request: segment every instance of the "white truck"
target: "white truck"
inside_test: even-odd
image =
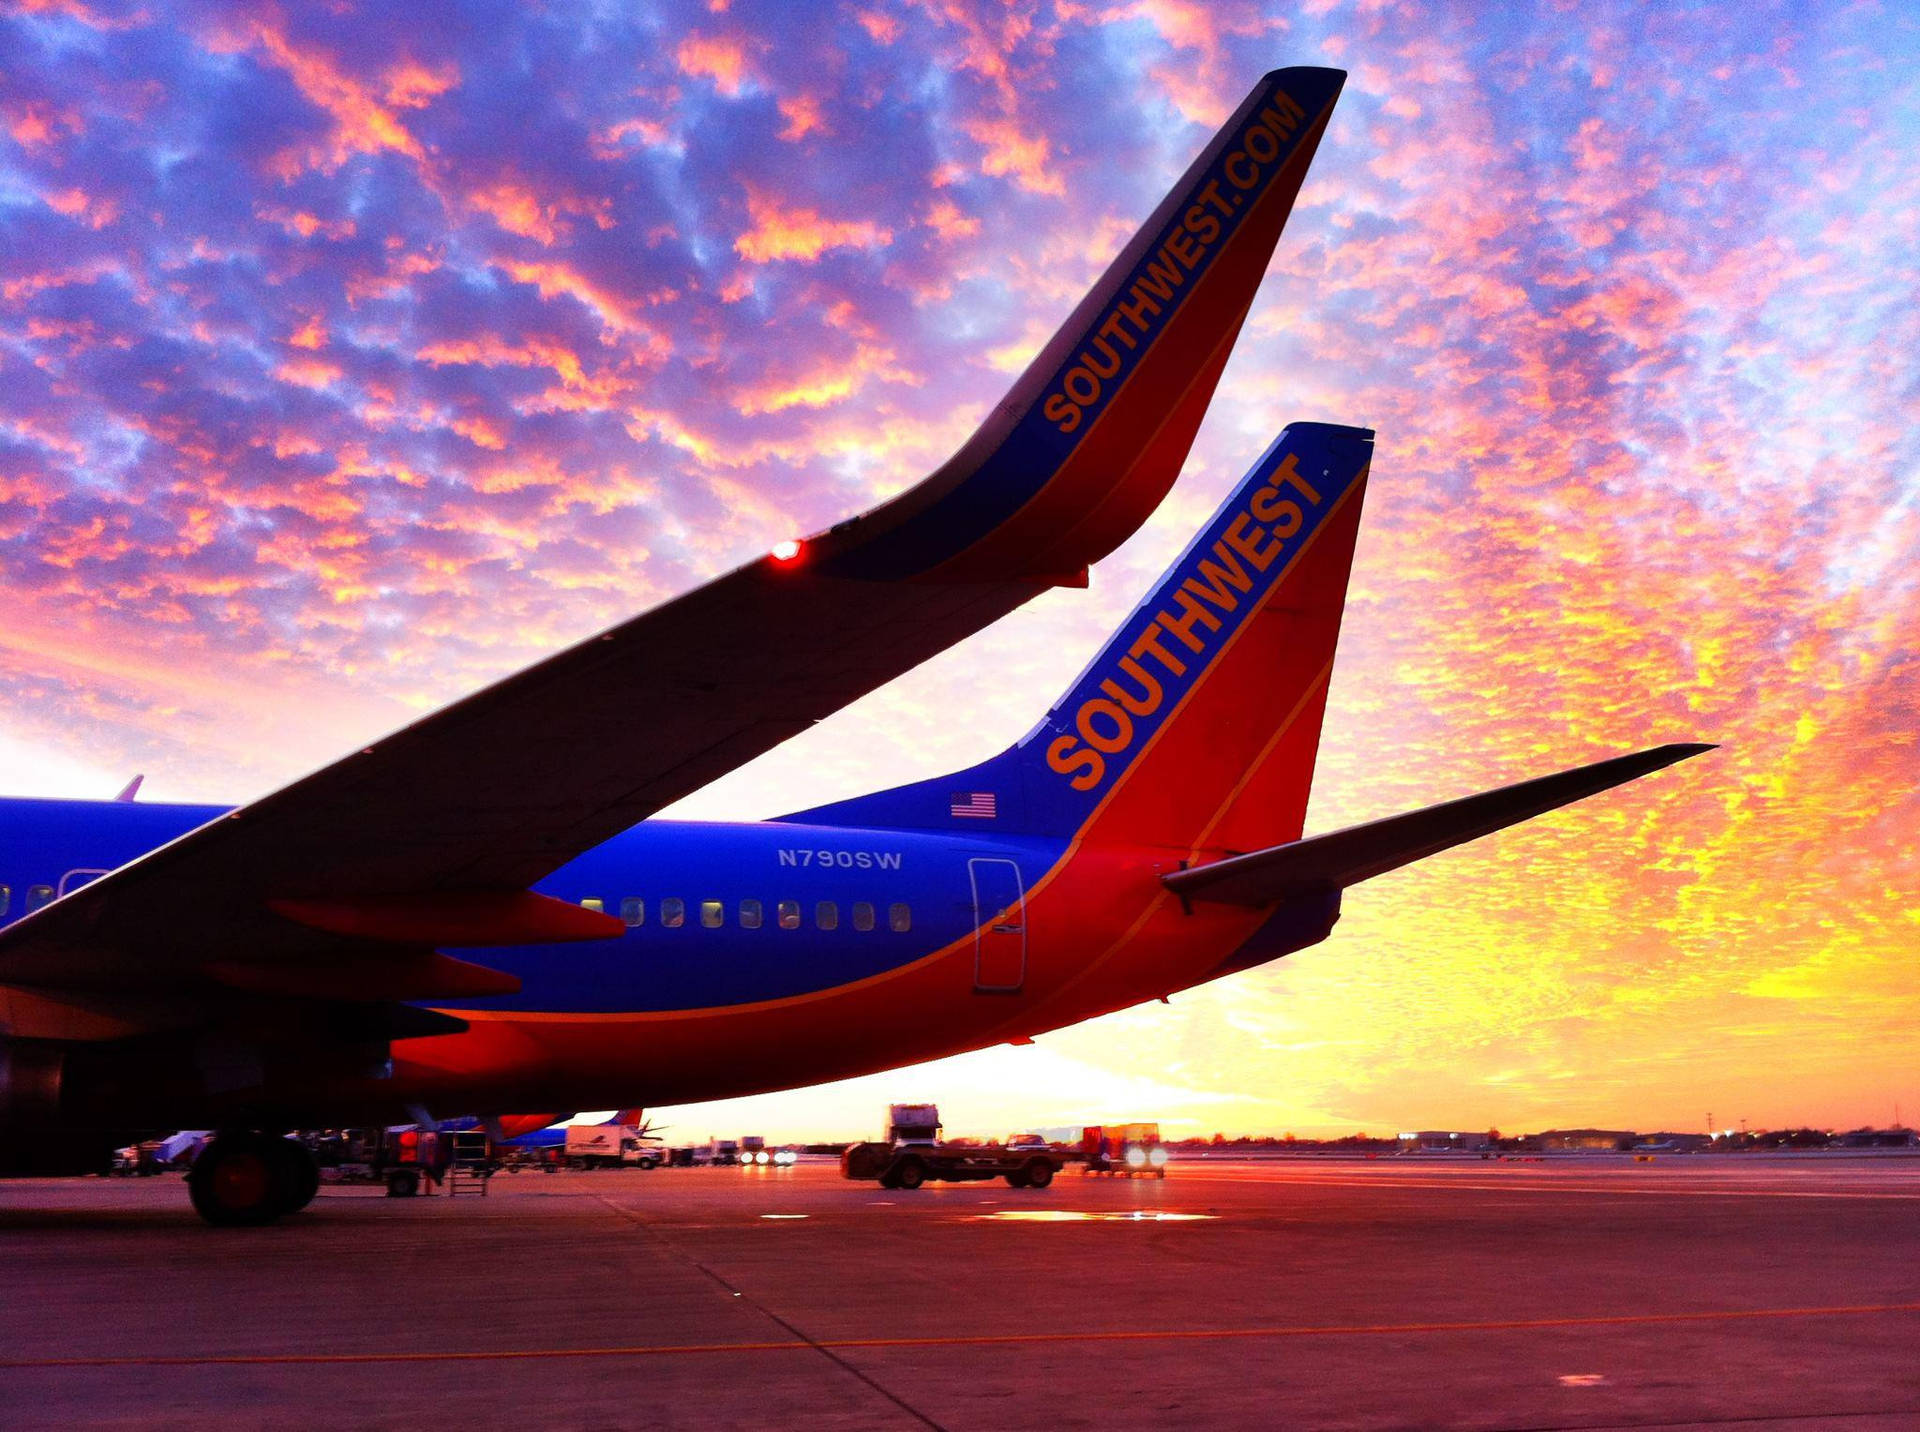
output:
[[[575,1124],[566,1126],[564,1153],[568,1166],[579,1169],[630,1166],[650,1169],[662,1162],[658,1146],[643,1139],[637,1127],[613,1124]]]

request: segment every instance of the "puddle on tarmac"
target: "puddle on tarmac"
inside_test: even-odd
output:
[[[992,1213],[974,1215],[976,1219],[1046,1223],[1097,1221],[1124,1222],[1175,1222],[1215,1220],[1218,1214],[1150,1211],[1112,1212],[1091,1212],[1060,1210],[1008,1210]]]
[[[763,1220],[776,1221],[805,1220],[811,1215],[792,1213],[764,1213],[758,1216]]]

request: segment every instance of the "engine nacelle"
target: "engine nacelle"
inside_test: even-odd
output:
[[[13,1132],[53,1126],[58,1122],[67,1055],[61,1046],[33,1040],[0,1039],[0,1131]]]
[[[0,1176],[63,1176],[107,1172],[111,1168],[114,1150],[129,1140],[120,1132],[92,1128],[73,1128],[64,1123],[62,1104],[70,1072],[68,1048],[50,1042],[0,1038]]]

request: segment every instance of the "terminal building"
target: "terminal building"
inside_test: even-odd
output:
[[[1865,1128],[1840,1134],[1832,1139],[1832,1146],[1843,1148],[1911,1148],[1920,1147],[1920,1132],[1902,1127],[1881,1130]]]
[[[1638,1141],[1639,1136],[1634,1131],[1589,1129],[1548,1130],[1538,1135],[1539,1147],[1544,1151],[1621,1151],[1629,1149]]]

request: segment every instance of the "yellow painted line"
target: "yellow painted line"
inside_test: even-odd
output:
[[[1340,1325],[1290,1325],[1218,1329],[1152,1329],[906,1337],[888,1337],[606,1346],[600,1347],[307,1354],[201,1355],[146,1355],[0,1360],[0,1370],[132,1367],[278,1366],[624,1358],[766,1352],[879,1350],[1131,1342],[1271,1339],[1524,1331],[1844,1317],[1920,1313],[1920,1302],[1899,1303],[1494,1320]]]

